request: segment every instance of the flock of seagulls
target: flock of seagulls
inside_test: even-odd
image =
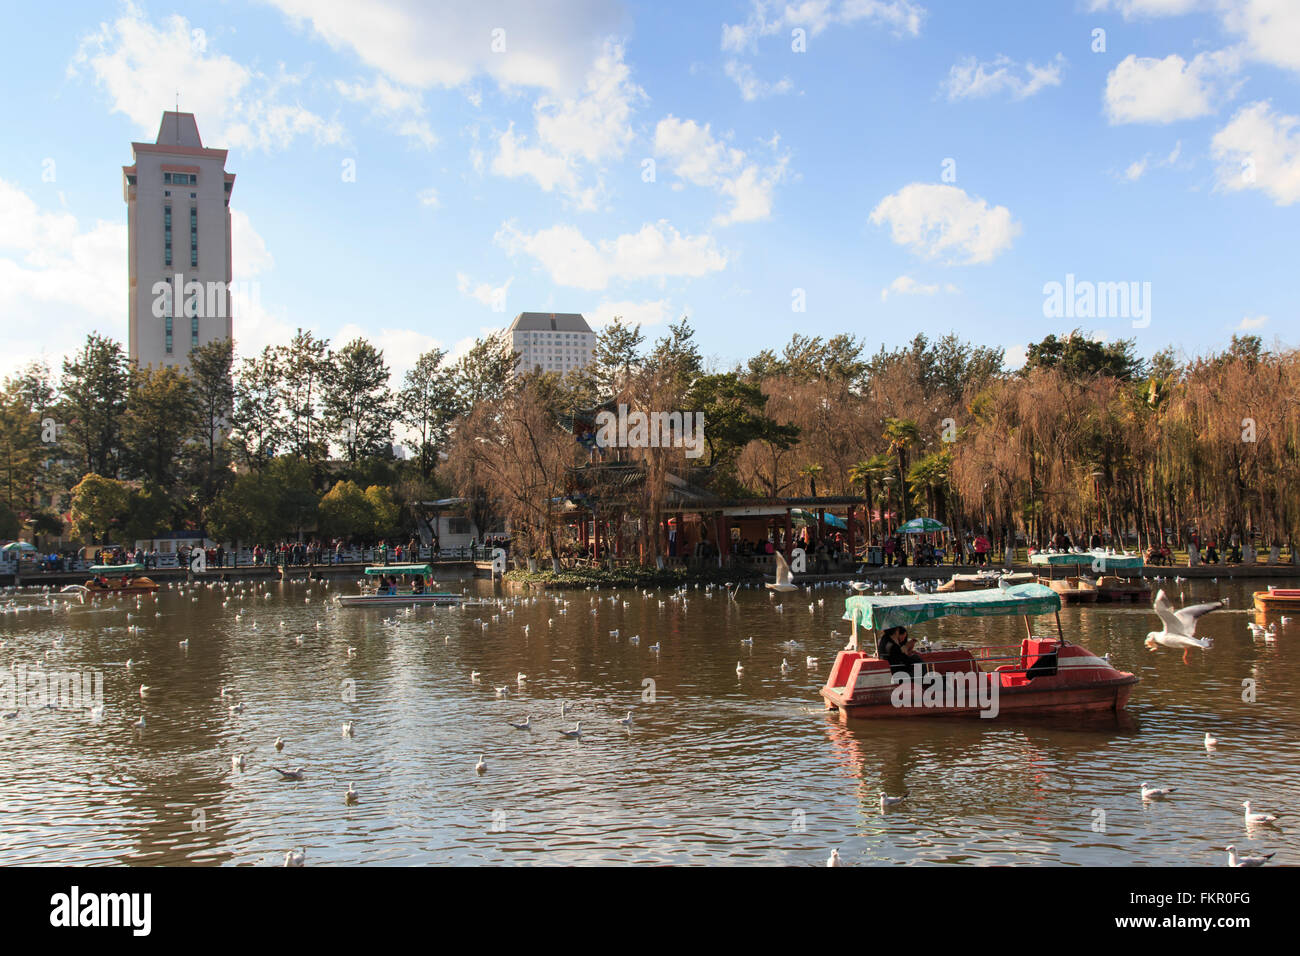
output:
[[[1213,639],[1195,637],[1198,619],[1227,605],[1226,599],[1175,609],[1162,589],[1157,594],[1153,608],[1161,623],[1161,630],[1148,633],[1144,642],[1152,651],[1162,648],[1182,649],[1185,662],[1193,649],[1208,650],[1213,646]],[[685,610],[693,597],[713,598],[714,585],[705,585],[702,594],[694,595],[686,585],[675,589],[665,599],[656,596],[658,592],[642,591],[642,599],[657,601],[659,609],[675,603]],[[1230,866],[1254,867],[1264,865],[1276,855],[1273,851],[1259,856],[1239,855],[1234,845],[1226,846]],[[1253,810],[1250,800],[1242,802],[1246,827],[1273,826],[1280,814]],[[1169,800],[1178,788],[1142,784],[1138,788],[1143,802]],[[255,585],[234,586],[234,592],[222,602],[227,608],[232,600],[271,599],[270,590],[258,596]],[[270,768],[284,781],[301,782],[307,778],[302,766],[284,768],[272,764]],[[1254,638],[1274,642],[1278,632],[1276,623],[1265,627],[1252,622],[1246,625]],[[828,585],[801,586],[779,581],[780,587],[767,586],[773,600],[778,592],[813,594],[814,588]],[[884,581],[853,581],[840,585],[859,593],[884,590]],[[907,578],[901,583],[906,593],[923,594],[933,591],[937,582],[917,582]],[[553,731],[559,738],[575,740],[582,738],[582,720],[575,720],[571,729],[561,725]],[[307,849],[300,846],[286,853],[285,866],[304,866]],[[883,792],[879,793],[880,810],[896,807],[908,798],[906,793],[894,796]],[[500,623],[502,616],[513,617],[515,612],[504,599],[496,600],[499,612],[491,615],[491,623]],[[549,597],[556,615],[567,615],[572,599]],[[343,796],[346,806],[356,806],[361,800],[354,782],[349,784]],[[531,713],[521,721],[508,720],[509,727],[523,732],[535,729]],[[211,583],[177,586],[180,597],[205,586],[231,588],[229,584]],[[231,772],[243,772],[248,765],[244,753],[231,756]],[[1204,749],[1213,752],[1220,742],[1208,731],[1204,736]],[[486,752],[480,754],[474,769],[479,776],[487,772]],[[138,685],[138,697],[143,701],[149,700],[153,687],[143,683]],[[826,604],[824,597],[806,604],[810,616]],[[828,866],[845,865],[837,848],[826,862]],[[723,589],[733,601],[741,588],[755,585],[739,584]],[[515,685],[522,691],[530,678],[522,672],[515,674]],[[616,723],[630,729],[634,715],[630,709]],[[342,737],[353,737],[353,720],[342,722]],[[568,718],[572,705],[563,700],[558,713],[561,720]],[[493,686],[497,697],[504,698],[510,693],[510,685]],[[238,701],[228,707],[232,716],[244,713],[244,703]],[[784,676],[793,670],[787,658],[782,656],[779,671]],[[147,727],[143,712],[130,726],[142,731]],[[751,649],[756,645],[754,636],[740,638],[740,646]],[[277,736],[273,746],[277,753],[283,753],[286,745],[283,737]],[[616,595],[608,599],[611,604],[629,607],[630,603]],[[189,636],[177,642],[180,649],[187,654],[191,645]],[[472,669],[469,680],[476,685],[482,682],[482,673]],[[621,628],[607,629],[611,640],[621,640]],[[804,662],[809,669],[818,665],[818,657],[807,655]],[[792,640],[779,645],[791,652],[801,646]],[[746,673],[745,663],[737,660],[736,671],[738,679]],[[130,624],[127,633],[137,634],[145,631],[141,625]],[[601,599],[591,598],[593,616],[598,613]],[[658,640],[647,649],[657,655],[662,647]],[[384,626],[398,626],[397,617],[383,620]],[[628,645],[639,645],[639,634],[627,638]],[[299,633],[292,641],[301,648],[305,635]],[[784,611],[784,602],[771,605],[778,615]],[[347,657],[355,657],[357,648],[347,644]],[[224,700],[230,696],[229,689],[222,686],[219,695]],[[525,639],[529,638],[530,624],[521,625]],[[535,597],[512,603],[539,603]],[[1284,627],[1293,621],[1284,615],[1280,620]],[[547,617],[547,626],[554,628],[555,617]],[[16,712],[0,715],[6,720],[17,716]],[[281,619],[278,629],[283,633],[287,623]],[[125,665],[128,670],[136,663],[129,658]],[[142,602],[137,598],[136,610],[142,610]],[[485,631],[490,621],[479,621]],[[451,634],[446,635],[443,643],[450,644]],[[317,621],[315,630],[320,631],[323,623]],[[412,616],[413,609],[401,615]]]

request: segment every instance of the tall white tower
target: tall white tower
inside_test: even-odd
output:
[[[230,286],[232,277],[230,201],[235,175],[224,170],[228,150],[203,147],[193,113],[164,112],[155,144],[132,142],[133,164],[123,167],[124,198],[128,205],[129,356],[141,366],[188,368],[190,350],[218,339],[233,338]]]

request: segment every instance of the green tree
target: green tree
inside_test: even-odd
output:
[[[322,528],[329,534],[345,538],[370,536],[375,529],[376,518],[370,501],[360,487],[350,480],[339,480],[321,499],[319,505],[319,521]]]
[[[288,451],[309,463],[321,461],[327,454],[326,436],[319,426],[322,396],[330,370],[329,342],[325,339],[317,339],[312,332],[299,328],[290,344],[276,349],[274,369],[278,390],[278,404],[283,414],[285,444]]]
[[[907,498],[904,483],[908,465],[908,453],[910,448],[919,441],[920,433],[918,426],[914,421],[895,418],[886,419],[883,435],[889,445],[889,451],[896,456],[899,493],[903,522],[908,520]]]
[[[476,339],[475,344],[454,366],[453,380],[459,409],[464,412],[487,399],[500,396],[508,389],[514,376],[519,355],[513,349],[503,333],[496,333],[484,339]]]
[[[363,492],[373,518],[371,531],[376,537],[385,538],[397,533],[400,508],[395,500],[391,489],[384,486],[372,485]]]
[[[189,378],[172,367],[139,369],[133,376],[133,384],[124,411],[121,431],[122,457],[128,473],[167,488],[172,487],[178,477],[183,451],[188,441],[192,440],[199,422],[199,406]]]
[[[398,396],[401,420],[416,436],[416,456],[421,474],[426,480],[437,467],[439,453],[446,447],[457,412],[452,368],[444,363],[446,351],[435,348],[423,353],[405,376],[403,387]]]
[[[607,398],[614,395],[621,389],[640,360],[640,348],[644,340],[639,324],[631,327],[625,325],[621,316],[615,316],[613,320],[598,332],[592,357],[591,372],[600,395]]]
[[[1028,345],[1026,362],[1020,373],[1025,377],[1038,368],[1058,368],[1070,379],[1075,381],[1099,375],[1109,376],[1126,382],[1143,375],[1144,363],[1134,352],[1134,340],[1123,339],[1110,343],[1097,342],[1076,329],[1063,339],[1051,333],[1038,343]]]
[[[171,528],[174,511],[174,504],[165,488],[156,483],[148,481],[141,487],[131,489],[128,495],[127,510],[123,526],[127,541],[153,538]]]
[[[228,445],[226,434],[230,427],[234,404],[234,385],[232,373],[233,343],[227,339],[219,339],[191,351],[189,376],[196,405],[199,454],[196,468],[199,502],[204,506],[210,503],[231,474]]]
[[[365,339],[358,337],[330,356],[323,382],[322,407],[328,436],[342,449],[345,460],[354,465],[363,456],[391,455],[392,426],[396,415],[394,399],[389,387],[389,372],[381,352]]]
[[[71,512],[73,534],[94,543],[102,540],[106,541],[111,533],[121,530],[128,516],[131,489],[123,482],[93,473],[88,474],[72,489]]]
[[[231,438],[242,464],[253,470],[264,468],[284,447],[287,432],[284,415],[280,405],[281,393],[280,384],[279,355],[275,347],[267,346],[259,356],[243,360],[235,382]]]
[[[65,424],[71,453],[81,461],[84,472],[115,478],[119,472],[121,427],[130,389],[130,366],[120,343],[91,332],[82,349],[71,358],[64,359],[60,390],[60,411]]]

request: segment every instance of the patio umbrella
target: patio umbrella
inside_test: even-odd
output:
[[[815,525],[817,521],[817,514],[803,509],[791,508],[792,523],[798,524]],[[824,517],[824,521],[827,526],[843,530],[847,528],[847,522],[843,519],[828,513]]]
[[[934,519],[926,517],[919,517],[910,520],[899,527],[897,532],[908,534],[930,533],[948,530],[946,526]]]
[[[6,553],[29,552],[36,552],[37,548],[29,542],[23,541],[14,541],[4,546],[0,550]]]

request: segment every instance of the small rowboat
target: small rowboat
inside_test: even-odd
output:
[[[104,583],[97,579],[88,580],[83,586],[86,592],[93,595],[108,594],[142,593],[156,591],[159,585],[147,576],[134,573],[146,570],[143,564],[133,563],[120,565],[95,565],[90,567],[89,571],[104,578]],[[109,575],[117,576],[116,580],[110,579]]]
[[[1029,572],[1020,572],[1004,574],[997,572],[978,572],[973,574],[954,574],[951,579],[938,587],[935,593],[957,593],[978,590],[987,590],[999,587],[999,581],[1003,581],[1010,585],[1015,585],[1035,582],[1035,576]]]
[[[1300,611],[1300,589],[1271,587],[1266,591],[1254,591],[1253,600],[1255,608],[1261,612],[1290,611]]]
[[[458,605],[464,601],[464,594],[428,591],[424,586],[425,578],[432,585],[432,566],[426,565],[390,565],[365,568],[365,574],[372,577],[397,576],[411,579],[409,584],[384,590],[368,589],[357,595],[343,595],[338,598],[340,605],[347,607],[379,607],[423,605],[443,606]]]
[[[965,717],[1096,712],[1118,712],[1124,708],[1139,677],[1112,667],[1107,659],[1097,657],[1086,648],[1064,639],[1059,616],[1060,595],[1042,584],[1032,583],[1005,588],[945,595],[858,596],[847,598],[844,618],[853,624],[849,647],[839,652],[821,694],[829,709],[837,710],[842,717]],[[927,673],[894,672],[889,662],[858,647],[859,627],[870,634],[898,626],[910,627],[944,616],[977,617],[1023,615],[1027,634],[1019,645],[922,650],[919,654]],[[1056,613],[1057,636],[1035,636],[1029,616]]]

